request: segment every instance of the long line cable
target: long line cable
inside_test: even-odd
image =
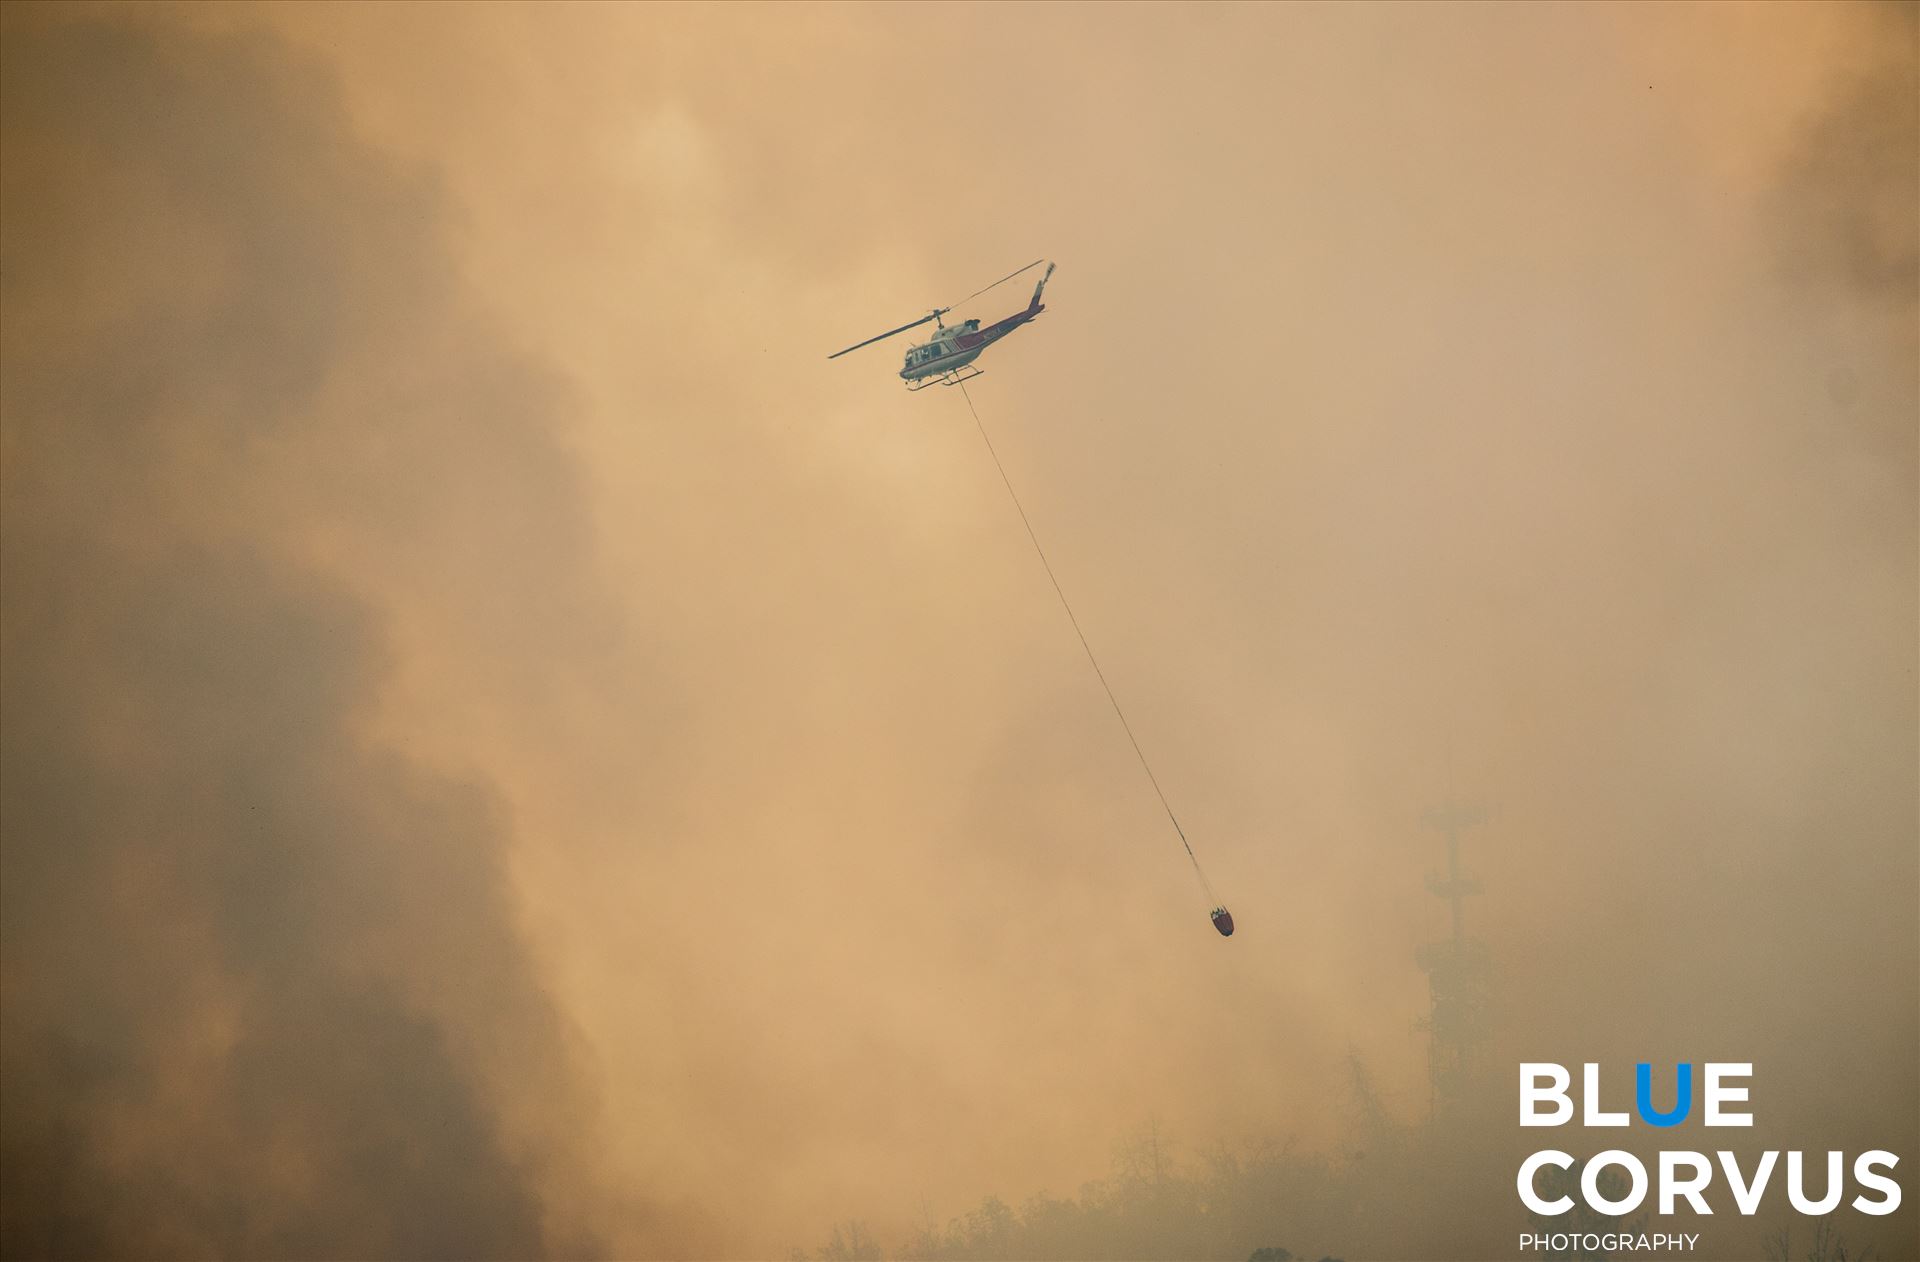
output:
[[[978,413],[962,381],[960,387],[981,436],[1061,604],[1148,778],[1188,856],[1198,879],[1211,904],[1217,906],[1219,902],[1165,793],[1162,789],[1138,740],[1077,619]]]

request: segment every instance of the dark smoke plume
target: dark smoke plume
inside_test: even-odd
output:
[[[473,586],[562,613],[578,593],[511,559],[516,532],[575,527],[566,465],[536,424],[552,390],[498,335],[455,312],[458,287],[434,233],[444,210],[431,180],[359,144],[325,77],[268,40],[157,34],[9,9],[5,42],[4,731],[4,1250],[7,1256],[510,1257],[591,1252],[594,1243],[544,1196],[580,1100],[566,1039],[519,932],[504,868],[513,825],[490,785],[421,766],[370,730],[390,664],[388,629],[351,577],[354,552],[411,535],[460,532],[472,538]],[[474,486],[475,451],[517,470],[513,482]]]

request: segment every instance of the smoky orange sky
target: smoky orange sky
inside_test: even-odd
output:
[[[1422,812],[1449,799],[1493,808],[1463,846],[1486,891],[1467,911],[1500,970],[1493,1062],[1754,1061],[1754,1109],[1775,1147],[1896,1151],[1909,1205],[1862,1228],[1888,1258],[1920,1253],[1911,1169],[1920,1159],[1920,472],[1916,466],[1916,9],[1910,6],[12,6],[0,10],[4,642],[4,1233],[7,1257],[777,1257],[857,1217],[887,1246],[990,1195],[1071,1194],[1147,1125],[1185,1152],[1274,1138],[1341,1155],[1351,1056],[1409,1123],[1429,1109],[1419,947],[1446,929],[1423,879],[1443,853]],[[828,363],[825,356],[1042,256],[1058,261],[1043,317],[988,353],[970,390],[1100,661],[1239,932],[1224,942],[955,390],[900,388],[901,338]],[[1703,1256],[1755,1257],[1760,1223],[1710,1221]],[[1026,301],[1028,275],[959,313],[995,319]],[[1511,1211],[1512,1165],[1480,1180]]]

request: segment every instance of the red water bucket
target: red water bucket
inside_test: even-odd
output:
[[[1214,926],[1222,936],[1231,936],[1234,931],[1234,923],[1231,913],[1224,907],[1218,907],[1211,912],[1211,916]]]

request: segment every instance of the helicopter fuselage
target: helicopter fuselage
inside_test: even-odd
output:
[[[954,385],[981,373],[973,364],[986,348],[1043,312],[1042,295],[1055,266],[1049,262],[1026,308],[983,328],[979,319],[967,319],[948,326],[940,318],[954,307],[939,307],[913,321],[867,339],[828,356],[831,360],[933,321],[939,330],[930,341],[913,346],[907,353],[899,375],[911,391],[933,384]],[[1037,260],[954,304],[961,306],[1045,260]]]
[[[932,340],[909,349],[899,374],[904,381],[911,383],[956,372],[973,363],[987,347],[1031,320],[1046,309],[1037,290],[1029,307],[983,328],[978,319],[971,319],[943,328]]]

